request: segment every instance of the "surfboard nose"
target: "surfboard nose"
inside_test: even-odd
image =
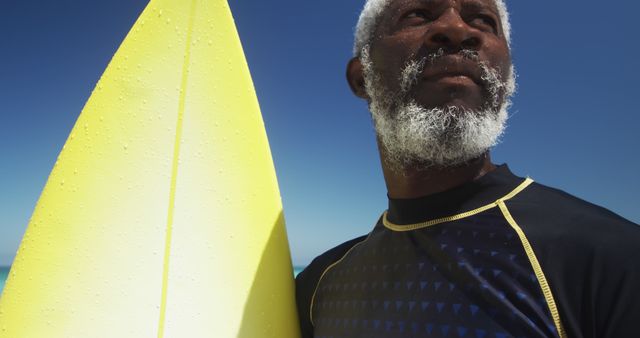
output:
[[[114,56],[86,104],[62,150],[35,209],[0,302],[0,337],[199,337],[299,337],[295,308],[292,269],[277,182],[259,105],[227,1],[182,1],[154,0],[149,3]]]

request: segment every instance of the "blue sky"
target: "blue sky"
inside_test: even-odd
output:
[[[279,0],[275,1],[230,1],[256,88],[271,145],[283,199],[294,263],[303,264],[328,248],[369,231],[386,205],[386,195],[369,116],[365,103],[351,95],[344,79],[344,67],[350,56],[353,28],[363,1],[326,0],[322,2]],[[635,222],[640,222],[637,196],[640,191],[640,137],[635,133],[640,123],[640,112],[633,102],[640,91],[636,14],[640,9],[636,1],[510,1],[513,27],[513,50],[519,85],[507,133],[493,154],[495,163],[507,162],[516,173],[559,188],[610,209]],[[9,264],[59,151],[100,75],[147,1],[137,0],[83,1],[77,0],[42,1],[3,0],[0,4],[0,188],[0,265]]]

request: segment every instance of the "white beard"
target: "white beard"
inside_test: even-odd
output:
[[[482,63],[478,63],[483,71],[482,79],[488,83],[488,92],[490,96],[480,110],[470,110],[455,106],[425,108],[412,99],[407,98],[407,94],[421,73],[427,60],[431,62],[443,53],[438,53],[419,61],[411,61],[405,67],[399,77],[401,90],[395,93],[385,87],[369,58],[368,49],[365,49],[360,58],[364,68],[366,90],[371,100],[369,106],[377,135],[381,145],[384,149],[387,161],[397,172],[408,167],[423,169],[433,166],[450,167],[458,165],[479,157],[498,143],[506,125],[511,96],[515,91],[515,74],[512,67],[508,81],[501,81],[498,71],[490,68]]]

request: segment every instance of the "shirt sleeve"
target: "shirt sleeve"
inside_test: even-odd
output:
[[[302,338],[313,338],[314,331],[310,316],[313,297],[317,286],[323,273],[328,267],[339,259],[352,247],[366,238],[366,236],[361,236],[340,245],[328,251],[314,259],[309,266],[296,276],[296,300],[301,331],[302,333]]]

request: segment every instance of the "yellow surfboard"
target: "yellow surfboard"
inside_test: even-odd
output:
[[[107,68],[80,115],[54,167],[30,221],[0,301],[0,338],[190,337],[299,338],[295,306],[293,276],[278,187],[263,122],[244,55],[226,0],[152,0],[138,19]]]

